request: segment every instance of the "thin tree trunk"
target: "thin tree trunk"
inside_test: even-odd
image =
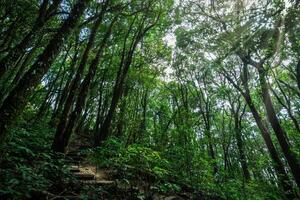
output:
[[[100,87],[99,91],[100,91],[98,103],[97,115],[93,133],[94,139],[95,142],[96,134],[97,136],[100,128],[100,126],[102,119],[101,114],[103,111],[101,110],[105,110],[103,108],[103,93],[104,81],[107,70],[106,69],[102,76],[101,81]]]
[[[40,30],[44,27],[45,23],[49,20],[51,16],[57,9],[61,1],[62,0],[54,0],[51,6],[47,9],[49,2],[49,0],[43,0],[39,10],[39,14],[32,28],[27,35],[23,38],[21,42],[15,46],[9,54],[2,59],[0,61],[0,78],[2,77],[7,70],[14,66],[15,61],[19,59],[19,57],[23,55],[25,53],[26,49]]]
[[[288,197],[292,197],[293,200],[294,196],[291,192],[292,190],[293,192],[293,187],[288,176],[286,172],[283,164],[279,156],[270,136],[270,134],[268,130],[264,124],[258,112],[255,107],[249,94],[245,94],[244,98],[246,99],[247,104],[250,109],[253,116],[262,134],[264,140],[268,149],[270,155],[274,163],[274,167],[276,171],[281,184]]]
[[[141,101],[143,111],[142,113],[142,117],[140,125],[140,136],[142,139],[145,133],[146,135],[147,127],[147,110],[148,100],[148,96],[149,94],[148,89],[145,89],[144,94],[142,98],[142,103]]]
[[[278,179],[280,184],[284,190],[287,197],[291,199],[295,199],[295,195],[293,192],[293,185],[290,180],[288,175],[285,170],[284,166],[272,141],[269,131],[263,122],[263,121],[257,110],[251,97],[248,85],[248,71],[247,66],[248,65],[244,64],[243,71],[243,84],[245,92],[231,79],[232,78],[225,73],[224,74],[225,78],[239,91],[244,98],[249,108],[261,133],[266,145],[271,158],[273,162],[273,166],[277,174]]]
[[[296,67],[296,75],[298,88],[300,91],[300,58]]]
[[[284,95],[286,102],[286,103],[283,102],[274,89],[270,88],[270,89],[275,97],[279,103],[280,104],[285,108],[294,125],[296,130],[297,130],[299,134],[300,132],[300,127],[298,122],[294,115],[293,115],[290,104],[288,101],[289,101],[286,96],[287,95],[283,94]],[[280,85],[278,84],[279,88],[280,86],[280,91],[283,93],[284,91],[282,90]]]
[[[263,69],[263,64],[259,64],[258,66],[257,64],[259,74],[259,78],[261,89],[263,101],[264,104],[266,109],[268,119],[274,131],[282,150],[289,165],[294,178],[296,182],[299,189],[300,189],[300,166],[296,157],[295,153],[293,153],[289,144],[286,137],[287,135],[285,131],[281,126],[276,114],[269,92],[268,83],[267,85],[265,74],[266,72],[264,68]]]
[[[4,102],[0,109],[0,145],[3,144],[6,137],[8,126],[10,126],[17,116],[22,112],[24,108],[27,103],[29,97],[39,83],[42,78],[48,71],[55,59],[59,53],[61,47],[72,31],[75,28],[87,5],[91,0],[81,0],[74,6],[68,18],[64,22],[58,31],[56,35],[54,35],[47,46],[44,50],[39,56],[35,63],[31,67],[29,71],[25,74],[18,84],[10,93]]]
[[[41,118],[47,114],[47,109],[51,101],[49,100],[51,99],[50,97],[54,87],[61,74],[66,61],[68,55],[68,51],[67,51],[65,56],[64,57],[59,69],[58,74],[57,72],[56,76],[53,81],[52,81],[50,85],[47,93],[42,104],[39,109],[34,119],[34,121],[39,121],[37,120],[43,119]]]
[[[234,113],[234,117],[235,131],[235,135],[237,143],[240,160],[240,161],[242,168],[244,177],[246,182],[249,182],[251,180],[246,157],[244,152],[244,148],[241,131],[241,122],[239,118],[238,113]]]
[[[127,100],[127,98],[126,98],[128,94],[128,86],[125,86],[124,93],[120,106],[120,110],[118,118],[118,121],[116,127],[117,131],[116,129],[116,136],[119,138],[121,138],[123,134],[123,132],[125,120],[124,120],[126,108]]]
[[[75,128],[76,130],[76,125],[78,121],[79,116],[80,116],[82,111],[85,106],[87,97],[90,89],[91,83],[94,78],[98,64],[99,64],[100,58],[103,52],[106,42],[110,35],[114,21],[113,21],[107,31],[101,43],[95,58],[93,60],[89,68],[88,73],[80,86],[79,95],[77,97],[75,108],[73,112],[72,111],[68,120],[66,120],[66,126],[64,130],[62,132],[60,129],[60,135],[55,134],[55,137],[53,145],[55,151],[59,151],[60,152],[65,153],[67,147],[69,142],[69,139]],[[55,149],[55,147],[60,147],[62,142],[63,146],[63,149]]]
[[[64,152],[65,150],[65,146],[66,142],[60,142],[64,140],[65,140],[64,135],[68,122],[68,118],[73,105],[75,96],[80,86],[80,81],[87,63],[90,51],[92,49],[97,33],[99,27],[102,21],[104,13],[105,13],[105,9],[102,9],[101,14],[97,19],[93,27],[87,44],[83,54],[78,68],[76,72],[75,78],[71,81],[69,89],[68,87],[69,92],[66,98],[65,104],[56,129],[56,132],[52,146],[52,150],[59,152]]]
[[[79,37],[77,33],[76,41],[75,50],[74,56],[73,54],[72,60],[70,66],[70,70],[69,75],[60,96],[60,98],[57,98],[57,102],[54,110],[51,117],[50,124],[52,127],[56,127],[58,124],[58,122],[57,122],[60,117],[62,111],[65,104],[66,99],[68,96],[70,90],[69,89],[71,85],[73,75],[75,71],[77,61],[79,52],[78,48],[77,50]],[[62,79],[61,86],[62,88],[63,81]]]
[[[131,31],[132,31],[133,25],[136,18],[134,18],[125,37],[123,48],[123,51],[120,64],[119,69],[113,91],[113,94],[111,102],[110,107],[102,125],[99,133],[95,138],[95,146],[99,146],[101,142],[107,139],[110,133],[111,124],[115,111],[115,110],[122,95],[125,80],[127,76],[127,74],[131,65],[134,53],[138,44],[149,30],[154,27],[157,22],[158,21],[156,21],[148,26],[147,27],[143,27],[145,22],[145,18],[142,20],[138,28],[137,32],[136,32],[132,41],[128,52],[127,56],[125,51],[127,40]],[[148,9],[145,13],[146,14],[148,13]]]

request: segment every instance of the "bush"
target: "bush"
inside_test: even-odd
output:
[[[143,181],[152,182],[153,184],[157,183],[158,184],[167,181],[172,173],[170,173],[170,163],[166,159],[161,156],[160,152],[154,150],[150,148],[137,144],[130,145],[126,148],[118,139],[114,138],[110,138],[99,148],[94,149],[90,156],[90,160],[100,168],[104,168],[108,167],[116,169],[118,178],[122,179],[126,182],[130,181],[132,182],[136,182],[136,180]]]
[[[46,190],[51,191],[59,190],[63,185],[68,184],[73,181],[71,174],[65,165],[65,163],[63,155],[52,153],[50,149],[50,142],[54,132],[44,124],[37,124],[31,127],[25,125],[19,124],[19,126],[11,130],[13,138],[4,146],[5,152],[1,161],[0,170],[0,199],[18,199],[31,198],[33,194]]]

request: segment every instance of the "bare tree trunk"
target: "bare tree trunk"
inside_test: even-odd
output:
[[[34,121],[39,121],[37,120],[43,119],[41,118],[47,114],[46,110],[47,111],[50,104],[50,98],[56,83],[63,70],[63,68],[65,64],[68,54],[68,50],[65,55],[59,69],[58,74],[57,72],[56,76],[52,82],[51,82],[47,93],[42,104],[39,109],[35,117],[34,116]]]
[[[99,92],[100,91],[98,103],[97,113],[96,120],[93,133],[94,137],[94,142],[95,140],[95,139],[98,134],[100,128],[101,120],[102,122],[102,117],[101,113],[102,113],[104,109],[103,108],[103,93],[104,81],[107,70],[106,69],[102,76],[100,86]]]
[[[118,120],[116,128],[117,128],[116,136],[120,138],[122,137],[123,133],[124,125],[125,121],[124,118],[126,109],[127,99],[128,91],[129,89],[127,83],[125,86],[124,92],[120,106],[120,111],[118,116]]]
[[[277,173],[278,178],[284,190],[287,194],[287,196],[294,198],[294,195],[290,193],[293,191],[293,187],[288,176],[286,172],[283,164],[279,156],[270,136],[270,134],[268,130],[264,124],[258,112],[255,107],[249,94],[245,94],[244,98],[246,99],[247,104],[250,109],[255,120],[262,134],[264,140],[268,149],[270,155],[274,163],[274,167]]]

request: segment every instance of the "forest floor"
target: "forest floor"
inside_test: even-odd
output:
[[[85,199],[105,199],[114,200],[112,199],[121,200],[147,199],[152,200],[172,200],[195,199],[220,199],[216,197],[212,197],[204,195],[200,192],[197,194],[193,191],[188,191],[188,190],[175,193],[164,193],[155,191],[151,184],[146,181],[141,181],[131,182],[122,180],[117,174],[119,173],[114,170],[107,168],[98,168],[94,165],[89,162],[84,156],[80,156],[75,153],[68,154],[67,159],[70,171],[77,180],[79,184],[75,184],[72,189],[73,191],[65,191],[65,190],[58,195],[47,195],[46,199],[83,199],[81,194],[82,192],[86,194]]]
[[[217,200],[222,199],[214,191],[208,190],[200,189],[193,185],[184,182],[181,177],[177,177],[175,173],[171,173],[166,174],[163,167],[159,168],[159,164],[162,158],[154,151],[149,148],[144,148],[137,146],[129,147],[125,149],[119,149],[119,143],[109,143],[109,147],[104,145],[101,149],[96,149],[88,147],[83,149],[78,147],[66,154],[54,153],[51,149],[42,127],[36,131],[29,129],[20,128],[15,131],[19,134],[4,146],[5,152],[0,160],[0,200],[30,199],[39,200],[77,199],[84,200],[180,200],[184,199],[205,200]]]
[[[164,196],[157,194],[146,194],[150,188],[148,189],[146,188],[148,185],[144,183],[139,183],[134,186],[127,182],[121,181],[112,175],[115,173],[112,169],[99,169],[94,165],[90,163],[83,158],[72,154],[71,156],[69,155],[70,172],[72,172],[75,178],[80,182],[82,186],[87,186],[90,188],[101,188],[103,189],[102,193],[99,198],[108,199],[143,199],[141,195],[140,198],[138,194],[142,194],[147,195],[147,199],[159,200],[161,199],[168,200],[185,199],[179,196],[175,195]],[[91,189],[90,192],[87,192],[88,196],[92,195],[93,189]],[[76,199],[76,193],[72,198]]]

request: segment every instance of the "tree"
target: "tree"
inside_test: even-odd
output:
[[[45,49],[35,62],[30,68],[30,69],[23,77],[16,86],[10,93],[3,103],[0,109],[0,144],[3,144],[5,138],[7,133],[7,127],[11,124],[24,108],[28,100],[28,95],[32,94],[33,90],[39,83],[42,77],[49,69],[54,60],[59,53],[61,46],[66,38],[70,35],[71,31],[75,28],[89,1],[88,0],[84,1],[79,1],[73,8],[68,18],[64,21],[56,35],[54,35]]]

